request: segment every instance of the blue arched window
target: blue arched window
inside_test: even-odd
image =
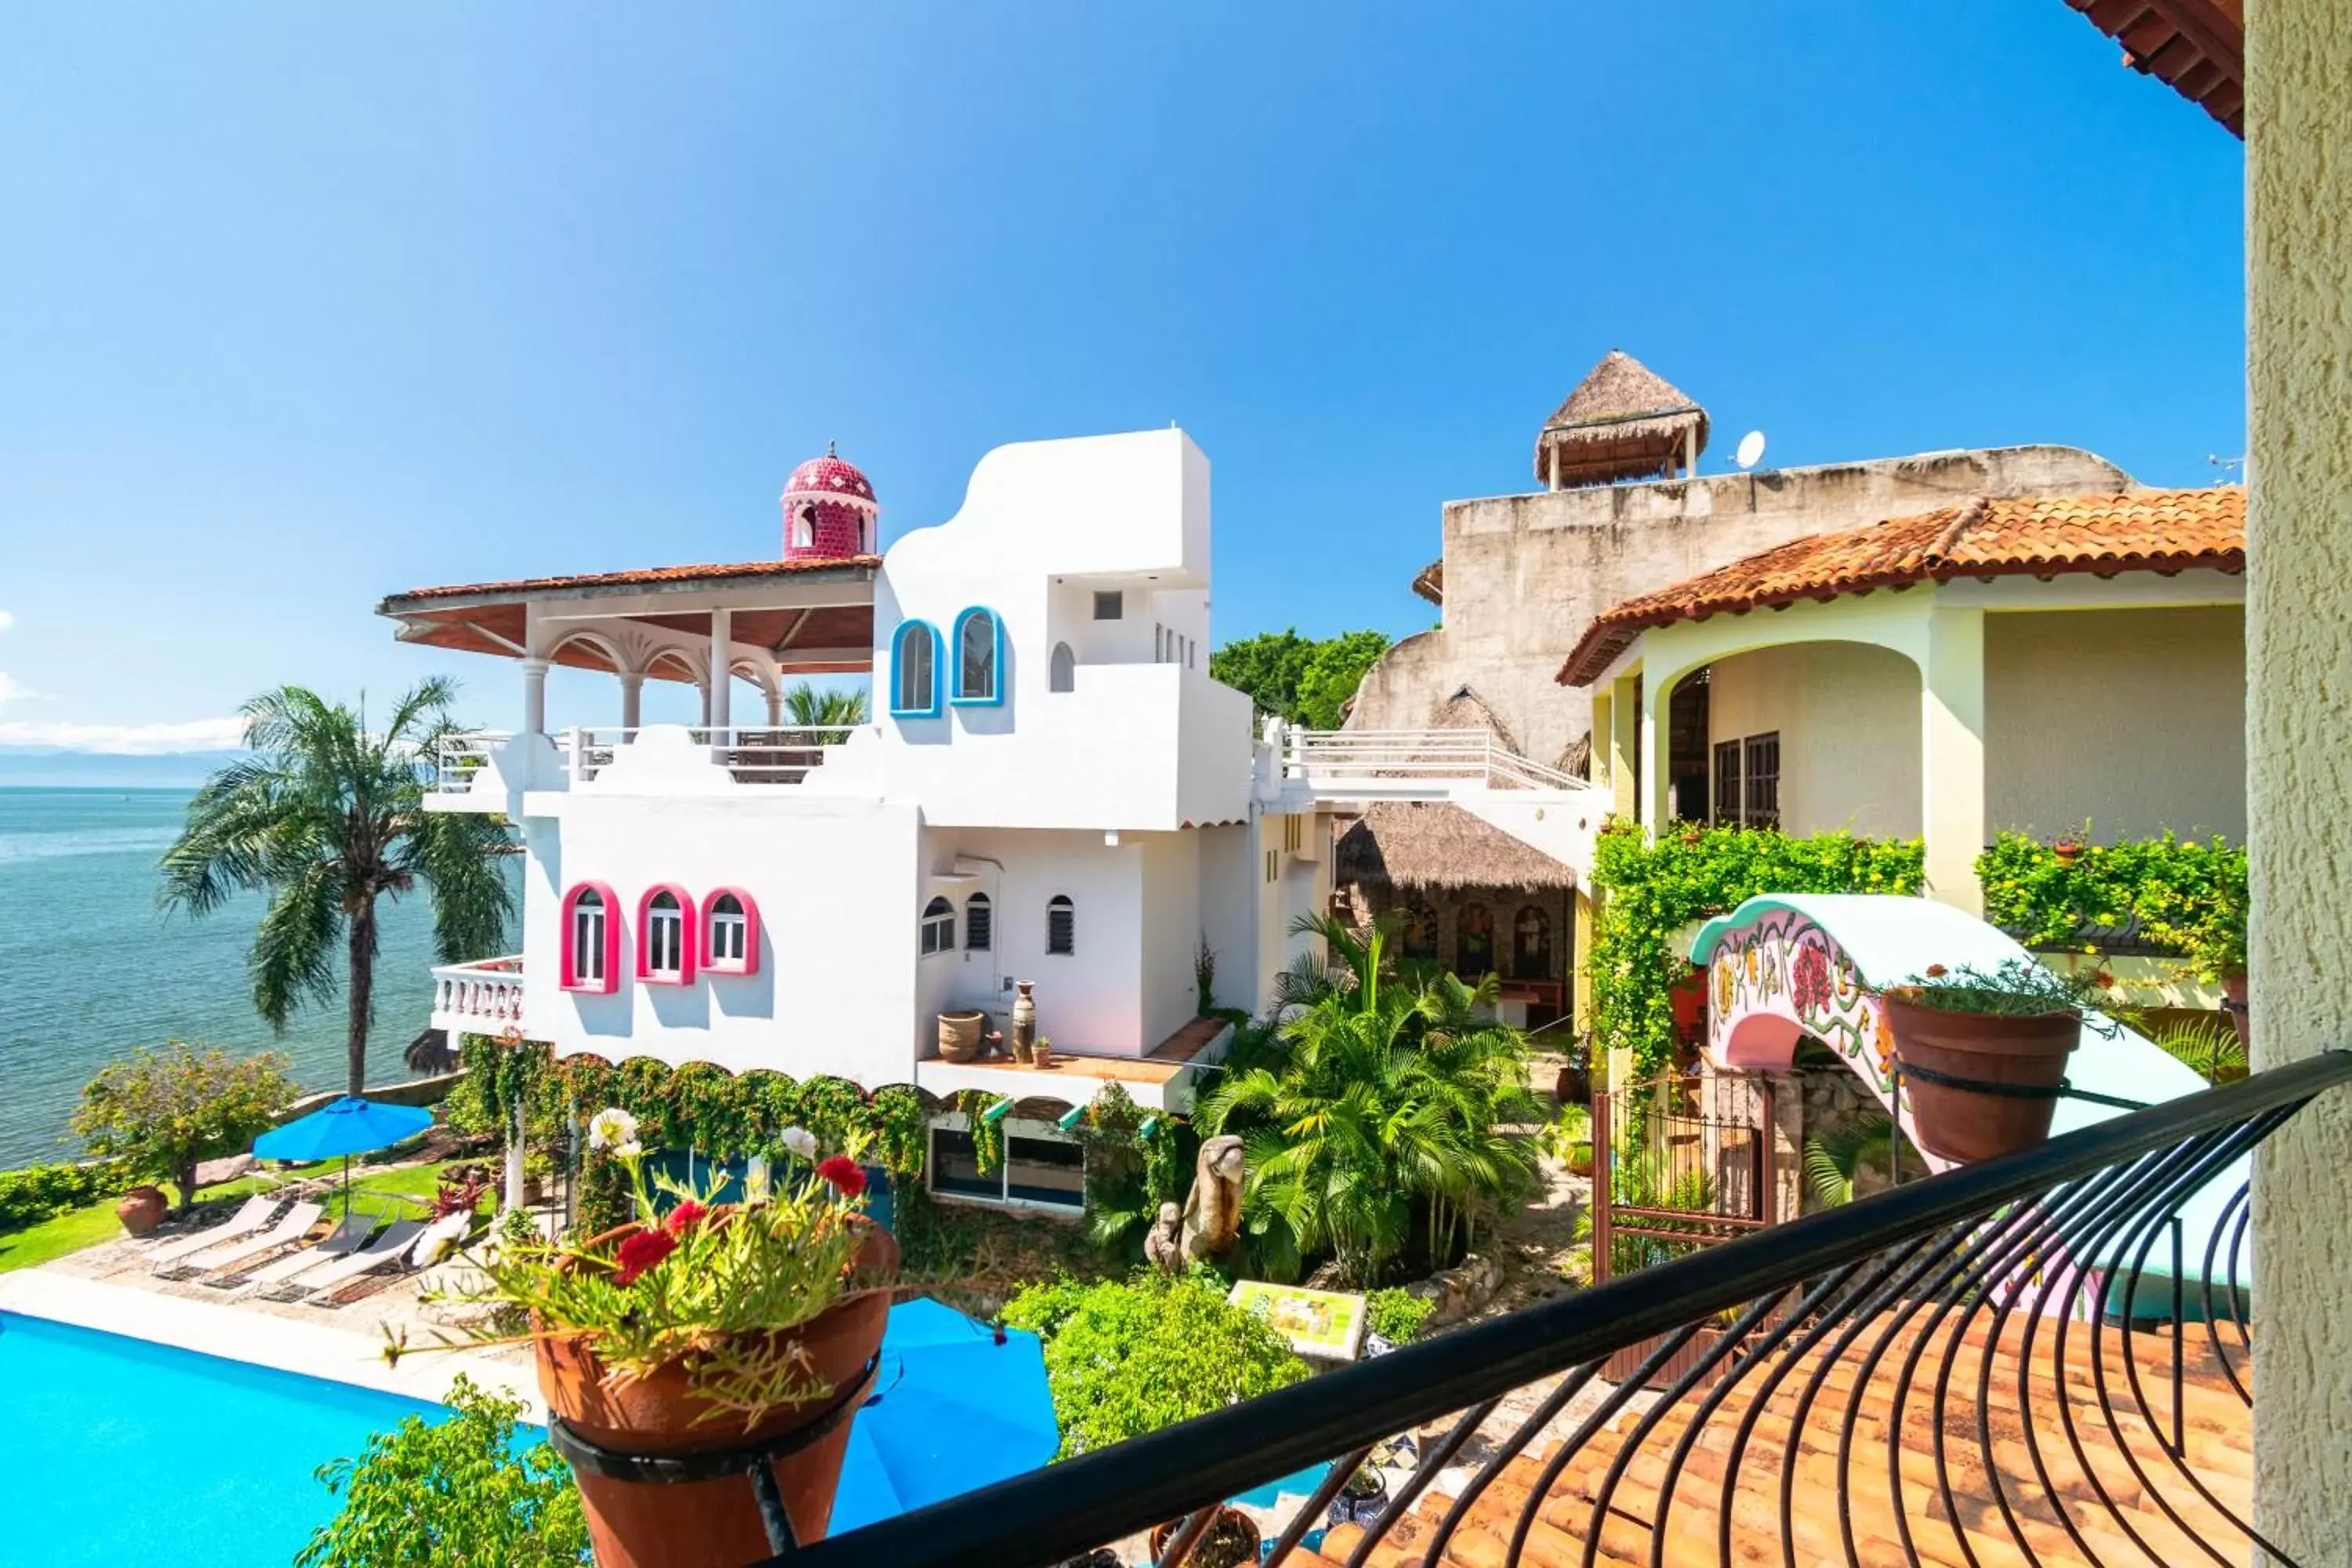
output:
[[[891,657],[891,711],[894,717],[935,717],[940,712],[940,640],[937,629],[920,619],[903,622],[894,636]]]
[[[958,705],[978,706],[1000,704],[1003,700],[1003,630],[1001,621],[994,612],[976,605],[962,612],[953,625],[954,678],[952,701]]]

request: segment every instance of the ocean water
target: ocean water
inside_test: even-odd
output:
[[[341,1001],[308,1007],[278,1037],[254,1014],[245,957],[263,907],[259,897],[242,897],[202,920],[159,910],[157,860],[180,829],[190,791],[0,787],[0,1168],[72,1155],[67,1123],[81,1087],[100,1067],[138,1047],[179,1038],[245,1052],[274,1047],[290,1058],[293,1076],[304,1088],[340,1088],[344,1081]],[[405,1078],[403,1049],[428,1020],[432,954],[430,906],[423,892],[383,904],[369,1079],[373,1084]]]

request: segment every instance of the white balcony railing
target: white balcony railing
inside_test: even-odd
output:
[[[803,727],[739,726],[718,728],[697,726],[684,730],[692,746],[707,752],[713,764],[725,768],[736,783],[747,784],[790,784],[798,783],[824,762],[827,748],[844,746],[862,726]],[[567,788],[591,784],[614,763],[617,751],[634,743],[645,730],[574,728],[549,736],[562,766],[561,778],[524,773],[531,788]],[[484,731],[449,736],[441,742],[436,757],[435,792],[445,796],[473,794],[500,755],[517,737],[505,732]]]
[[[433,1026],[451,1031],[498,1034],[524,1025],[524,984],[522,957],[515,955],[469,963],[437,966],[431,971],[435,985]]]
[[[1586,781],[1518,755],[1497,744],[1490,731],[1479,729],[1413,731],[1288,731],[1283,758],[1284,776],[1320,787],[1378,784],[1384,793],[1409,793],[1416,781],[1439,793],[1449,783],[1469,783],[1499,789],[1575,790],[1589,787]]]

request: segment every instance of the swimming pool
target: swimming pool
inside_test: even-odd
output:
[[[13,1507],[1,1555],[15,1568],[78,1568],[148,1561],[211,1568],[286,1565],[337,1504],[312,1472],[331,1458],[359,1454],[368,1436],[412,1414],[440,1415],[439,1405],[251,1365],[13,1313],[0,1312],[0,1467]]]

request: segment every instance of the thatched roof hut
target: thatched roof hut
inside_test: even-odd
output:
[[[1433,707],[1429,727],[1434,730],[1486,730],[1504,751],[1517,753],[1519,750],[1517,741],[1504,722],[1475,690],[1465,684]]]
[[[1593,742],[1592,732],[1589,730],[1567,745],[1552,765],[1558,771],[1574,777],[1590,780]]]
[[[1612,349],[1575,389],[1539,431],[1533,465],[1537,480],[1553,489],[1690,473],[1706,442],[1710,424],[1704,408],[1621,350]]]
[[[1565,889],[1575,886],[1574,869],[1451,802],[1373,802],[1337,842],[1333,870],[1334,883],[1366,887]]]
[[[1443,559],[1423,568],[1412,582],[1411,588],[1413,593],[1442,607],[1443,604]]]

